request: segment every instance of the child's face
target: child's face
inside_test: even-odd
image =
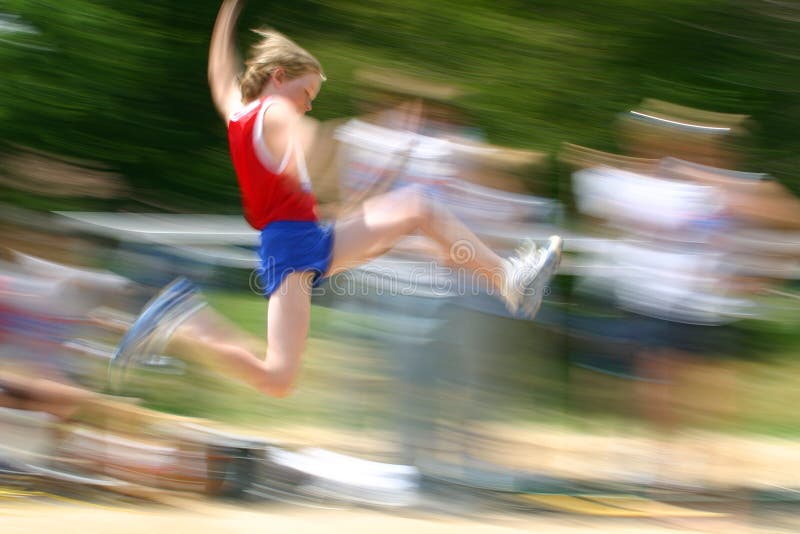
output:
[[[321,76],[316,72],[310,71],[305,74],[296,78],[284,78],[278,90],[279,94],[287,98],[293,103],[300,114],[304,114],[312,109],[312,103],[320,91],[321,85]]]

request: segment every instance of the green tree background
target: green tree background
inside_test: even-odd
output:
[[[800,5],[762,0],[597,0],[590,2],[499,0],[430,1],[296,0],[292,2],[248,2],[240,22],[241,46],[246,48],[253,36],[245,29],[267,24],[287,33],[320,58],[329,77],[312,115],[322,120],[354,114],[355,68],[383,65],[462,86],[469,91],[461,104],[494,143],[555,153],[564,140],[604,150],[616,150],[615,122],[618,115],[648,97],[711,110],[751,115],[755,125],[748,149],[747,170],[771,173],[794,190],[800,191],[795,169],[800,160]],[[224,128],[213,110],[206,83],[207,47],[218,4],[217,0],[119,2],[111,0],[4,0],[0,5],[0,137],[3,151],[12,151],[19,145],[104,163],[125,176],[138,196],[189,209],[234,212],[239,209],[235,180],[227,155]]]

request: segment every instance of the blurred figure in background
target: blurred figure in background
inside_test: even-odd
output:
[[[11,261],[3,263],[0,273],[0,356],[3,366],[38,377],[81,383],[94,388],[99,387],[91,362],[77,357],[68,343],[90,337],[99,332],[90,315],[97,307],[112,307],[122,310],[132,309],[139,303],[140,289],[130,281],[110,272],[67,266],[16,252],[11,252]]]
[[[603,220],[620,241],[600,255],[613,266],[604,281],[617,306],[626,313],[616,335],[629,343],[633,365],[631,371],[642,413],[668,436],[675,436],[691,422],[714,428],[729,422],[736,411],[736,377],[727,359],[741,353],[740,332],[732,325],[738,320],[758,313],[748,295],[760,284],[741,260],[747,252],[739,249],[735,236],[744,229],[777,217],[782,225],[795,225],[792,207],[796,202],[789,196],[766,193],[774,187],[765,175],[732,171],[742,157],[739,152],[745,117],[706,112],[655,101],[645,101],[641,109],[622,116],[621,135],[631,158],[618,160],[623,166],[628,162],[634,172],[613,166],[589,166],[573,175],[578,207],[582,214]],[[690,462],[674,453],[661,455],[647,475],[664,484],[691,482],[701,484],[715,482],[713,470],[706,465],[674,478]],[[707,453],[700,463],[713,464],[715,455]],[[765,207],[772,215],[753,216]],[[775,210],[768,210],[772,200]]]
[[[488,399],[491,379],[498,379],[505,396],[517,398],[521,391],[513,386],[515,372],[501,363],[519,356],[507,354],[516,348],[511,339],[531,340],[529,323],[519,314],[509,313],[493,296],[489,281],[473,275],[462,266],[474,253],[466,244],[437,266],[429,260],[437,247],[421,234],[402,240],[384,256],[356,270],[343,282],[332,281],[335,288],[351,287],[358,297],[346,296],[335,301],[335,307],[366,315],[379,322],[369,334],[377,341],[375,360],[381,360],[383,351],[392,363],[400,409],[393,413],[399,433],[401,461],[418,466],[425,474],[474,482],[489,472],[511,467],[507,461],[490,466],[487,456],[501,457],[504,446],[501,437],[481,428],[484,419],[494,419],[499,406]],[[548,235],[560,212],[557,201],[531,195],[525,181],[543,172],[543,154],[494,146],[483,141],[479,130],[470,124],[459,107],[460,89],[451,86],[387,70],[358,71],[360,104],[365,114],[342,125],[336,135],[342,145],[340,158],[342,210],[347,211],[376,195],[414,185],[449,209],[495,250],[507,250],[525,235]],[[362,327],[341,331],[352,336],[352,344],[368,343]],[[537,337],[529,357],[544,357],[548,349]],[[398,147],[412,146],[406,157],[397,157]]]

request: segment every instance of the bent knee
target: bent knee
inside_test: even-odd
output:
[[[291,394],[294,390],[297,377],[299,373],[299,358],[282,358],[268,351],[267,358],[264,364],[263,370],[257,384],[257,388],[263,393],[271,397],[282,398]]]
[[[283,384],[275,385],[269,390],[268,395],[274,398],[285,398],[291,395],[294,391],[294,381]]]
[[[283,398],[292,394],[295,388],[295,377],[280,373],[267,373],[259,382],[257,389],[268,396],[276,398]]]

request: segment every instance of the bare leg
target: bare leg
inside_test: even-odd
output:
[[[167,352],[202,364],[222,373],[242,381],[270,396],[281,397],[289,394],[299,370],[309,326],[312,273],[295,273],[288,276],[269,300],[267,322],[267,342],[266,359],[253,349],[253,343],[235,343],[228,339],[204,331],[203,325],[209,322],[207,318],[200,322],[189,322],[178,329],[167,347]]]
[[[417,187],[411,187],[368,199],[354,215],[336,223],[332,265],[327,274],[331,275],[357,266],[389,250],[402,238],[419,230],[436,243],[452,262],[470,270],[484,272],[498,288],[501,284],[504,271],[503,260],[488,247],[471,231],[445,208],[430,200]]]
[[[305,347],[310,321],[312,273],[294,273],[287,277],[276,292],[270,297],[267,322],[267,356],[265,364],[267,372],[277,392],[282,396],[289,393],[300,368],[301,357]]]

